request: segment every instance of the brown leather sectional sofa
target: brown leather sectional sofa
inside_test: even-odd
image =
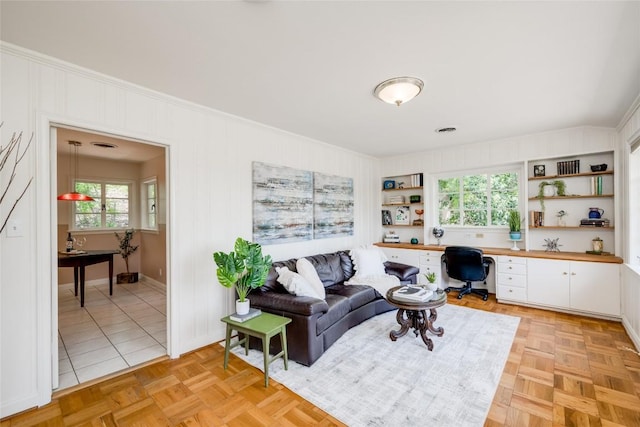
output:
[[[355,273],[352,261],[347,250],[339,252],[315,255],[306,257],[315,268],[325,288],[326,300],[309,297],[296,296],[289,293],[277,280],[278,275],[274,268],[286,266],[292,271],[296,271],[296,259],[274,262],[265,284],[250,294],[251,306],[259,308],[263,311],[291,318],[292,322],[287,327],[287,343],[289,359],[310,366],[335,342],[349,329],[378,314],[395,309],[374,288],[364,285],[345,285],[344,282],[349,280]],[[387,273],[398,277],[402,283],[416,283],[418,267],[386,261],[385,268]],[[281,350],[280,339],[271,339],[270,353],[275,354]],[[251,348],[262,349],[261,341],[251,339]]]

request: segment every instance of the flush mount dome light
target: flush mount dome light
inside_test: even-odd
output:
[[[390,104],[394,104],[398,106],[409,101],[418,95],[422,90],[424,85],[423,81],[415,77],[397,77],[386,80],[377,85],[374,91],[374,95],[381,100]]]

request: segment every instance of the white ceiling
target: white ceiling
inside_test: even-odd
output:
[[[640,92],[640,2],[582,1],[555,2],[361,1],[82,1],[4,2],[0,2],[0,39],[168,94],[315,139],[371,155],[382,156],[420,151],[440,146],[473,142],[583,125],[615,127]],[[415,75],[426,82],[421,96],[400,107],[385,104],[371,96],[376,84],[393,76]],[[435,134],[434,129],[447,126],[459,128],[455,134]]]

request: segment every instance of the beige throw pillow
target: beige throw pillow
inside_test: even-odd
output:
[[[311,284],[299,274],[290,270],[286,267],[276,267],[275,269],[278,274],[277,281],[282,284],[289,293],[298,296],[307,296],[317,298],[321,298],[317,292]]]

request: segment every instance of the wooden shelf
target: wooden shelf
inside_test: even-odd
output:
[[[529,177],[528,179],[529,181],[540,180],[554,180],[566,178],[581,177],[586,177],[602,175],[613,175],[614,171],[609,169],[608,171],[598,172],[589,172],[574,174],[559,175],[555,175],[535,177]]]
[[[384,227],[424,227],[424,225],[420,225],[404,224],[390,224],[388,225],[381,225]]]
[[[575,199],[598,198],[611,198],[615,196],[612,194],[603,194],[601,195],[578,195],[560,196],[544,197],[540,198],[536,196],[537,197],[529,197],[528,201],[529,200],[531,201],[543,199],[543,200],[566,199]]]
[[[422,202],[407,202],[403,203],[383,203],[382,206],[397,206],[414,205],[419,205],[424,203]]]
[[[421,186],[419,187],[406,187],[400,188],[386,189],[382,189],[383,192],[403,191],[406,190],[420,190],[424,188]]]
[[[529,226],[529,230],[544,229],[549,229],[564,230],[562,229],[574,230],[578,229],[583,230],[601,230],[610,231],[614,230],[614,227],[606,227],[584,226],[539,226],[537,227]]]

